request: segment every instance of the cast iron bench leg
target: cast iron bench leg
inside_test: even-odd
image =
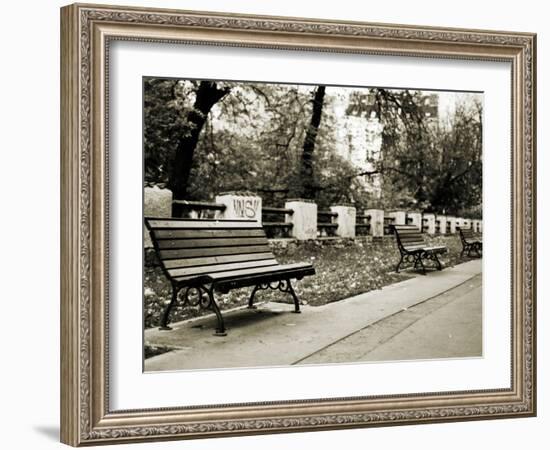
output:
[[[284,293],[289,293],[293,298],[294,303],[295,307],[294,313],[300,313],[300,307],[299,300],[292,286],[290,279],[279,280],[275,285],[272,283],[259,284],[254,287],[248,302],[248,308],[255,308],[253,304],[255,293],[259,290],[268,290],[266,289],[278,290]]]
[[[250,309],[254,309],[256,308],[253,304],[255,293],[260,289],[260,285],[256,285],[253,289],[250,297],[248,303],[248,308]]]
[[[172,330],[172,328],[168,326],[169,316],[171,310],[175,304],[177,300],[177,295],[179,290],[173,283],[172,288],[172,297],[170,302],[165,309],[161,322],[161,326],[158,328],[161,330],[166,330],[164,331]]]
[[[214,286],[211,286],[210,289],[206,289],[208,293],[209,299],[209,305],[216,315],[217,319],[217,325],[216,330],[214,334],[216,336],[225,336],[227,335],[224,323],[224,321],[219,308],[214,298]]]
[[[401,252],[400,260],[398,264],[397,265],[396,269],[396,273],[399,273],[399,269],[401,264],[402,264],[403,260],[403,255]]]
[[[422,252],[418,252],[415,258],[415,268],[417,267],[417,263],[419,263],[422,269],[423,276],[424,275],[426,275],[426,269],[423,262],[423,254]]]
[[[437,253],[433,253],[434,260],[435,260],[437,264],[437,268],[440,272],[442,269],[442,265],[440,261],[439,260]]]
[[[299,300],[292,286],[290,279],[286,279],[287,285],[287,291],[292,295],[294,302],[295,308],[294,313],[300,313],[300,305]]]

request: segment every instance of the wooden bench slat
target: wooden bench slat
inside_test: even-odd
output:
[[[157,243],[159,249],[174,249],[197,248],[224,247],[250,245],[267,245],[268,243],[267,238],[263,237],[243,237],[241,238],[223,238],[201,239],[182,239],[162,240]]]
[[[251,253],[235,255],[200,257],[175,259],[171,260],[164,260],[163,262],[166,269],[191,267],[207,265],[207,266],[230,262],[234,261],[238,262],[253,261],[257,261],[267,259],[271,259],[275,256],[270,252],[264,252],[262,253]]]
[[[428,252],[439,252],[446,251],[447,248],[444,246],[429,246],[424,248],[424,250]]]
[[[401,240],[404,242],[415,241],[419,241],[423,242],[424,238],[420,235],[406,235],[404,236],[400,236]]]
[[[166,229],[172,228],[183,229],[189,228],[190,229],[231,229],[238,228],[236,229],[258,228],[259,226],[256,221],[249,221],[245,220],[241,221],[233,220],[229,221],[219,220],[196,220],[196,221],[188,219],[146,219],[146,223],[149,228],[154,230],[159,228]]]
[[[294,263],[296,264],[279,265],[272,267],[261,268],[251,269],[245,269],[229,271],[222,272],[209,275],[209,277],[213,282],[220,280],[246,276],[249,275],[255,275],[273,273],[279,273],[283,274],[288,273],[301,269],[306,269],[311,267],[311,264],[307,263]]]
[[[424,248],[425,248],[425,246],[421,244],[417,244],[419,245],[403,245],[403,246],[406,251],[413,251],[420,250]]]
[[[215,256],[255,253],[265,253],[268,248],[267,244],[262,246],[246,246],[224,247],[205,248],[197,249],[162,250],[159,252],[161,260],[168,259],[175,259],[210,256]]]
[[[261,237],[266,235],[262,228],[252,228],[250,229],[156,229],[152,230],[156,239],[158,240],[171,239],[185,239],[210,238],[253,237]]]
[[[424,246],[426,245],[424,241],[419,241],[403,242],[402,240],[402,245],[405,247]]]
[[[277,262],[274,258],[257,261],[237,262],[239,261],[224,264],[201,266],[197,266],[184,268],[170,269],[168,271],[173,278],[183,277],[220,272],[239,269],[261,267],[275,266],[279,264]]]

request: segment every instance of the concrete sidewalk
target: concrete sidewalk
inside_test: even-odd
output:
[[[443,358],[482,357],[482,276],[479,274],[452,289],[398,313],[383,319],[301,360],[297,364],[310,364],[370,361],[409,360]]]
[[[271,366],[376,360],[388,360],[481,355],[481,260],[474,260],[439,272],[431,272],[426,276],[419,276],[371,292],[319,307],[304,306],[301,314],[293,314],[291,304],[269,303],[260,305],[258,310],[239,309],[223,314],[229,331],[226,337],[214,337],[215,318],[211,316],[175,324],[173,331],[145,330],[145,342],[151,345],[166,345],[177,349],[145,360],[145,371]],[[439,329],[439,334],[455,336],[452,349],[448,345],[438,346],[442,341],[432,336]]]

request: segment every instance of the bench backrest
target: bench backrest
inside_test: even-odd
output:
[[[426,245],[424,237],[420,231],[416,226],[412,225],[391,225],[390,230],[395,234],[398,246],[400,250],[409,251],[422,246]]]
[[[471,240],[476,240],[477,238],[475,235],[474,231],[471,229],[466,229],[461,227],[457,227],[458,230],[460,234],[462,240],[466,241]]]
[[[145,218],[145,224],[150,233],[152,241],[165,273],[170,280],[184,283],[205,274],[236,269],[274,266],[278,264],[268,244],[264,229],[255,221],[241,220],[191,219],[164,218]]]

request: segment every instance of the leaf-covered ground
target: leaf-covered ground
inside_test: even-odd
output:
[[[354,243],[342,241],[321,245],[315,241],[311,243],[281,247],[275,246],[274,251],[279,263],[310,262],[315,266],[316,275],[307,277],[302,280],[293,283],[296,292],[302,303],[316,306],[338,301],[348,297],[380,288],[412,276],[411,272],[396,274],[394,270],[399,259],[399,255],[394,239],[387,237],[381,241],[372,243],[358,241]],[[171,299],[171,287],[159,267],[146,266],[144,276],[145,328],[158,326],[164,307]],[[458,235],[426,238],[428,242],[448,246],[448,252],[440,258],[445,267],[450,267],[458,263],[467,261],[468,257],[460,258],[461,245]],[[246,304],[252,288],[244,288],[230,291],[226,296],[218,294],[216,298],[222,310]],[[174,322],[202,315],[210,312],[187,306],[176,305],[171,312],[171,321]],[[257,292],[256,301],[275,301],[292,303],[291,295],[269,290]]]

